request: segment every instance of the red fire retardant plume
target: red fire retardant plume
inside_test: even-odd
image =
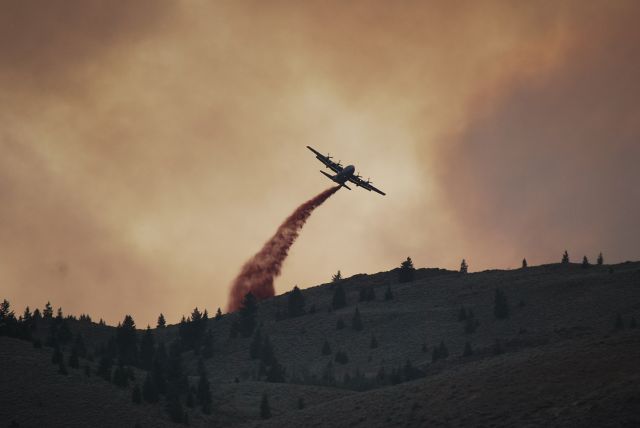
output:
[[[299,206],[280,226],[274,236],[265,243],[261,250],[245,263],[240,272],[233,282],[229,296],[227,311],[232,312],[240,308],[245,295],[250,292],[259,300],[275,296],[274,280],[281,272],[282,265],[288,254],[290,248],[298,236],[300,231],[315,208],[319,206],[338,190],[340,185],[326,190]]]

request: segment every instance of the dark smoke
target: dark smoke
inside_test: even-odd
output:
[[[315,208],[319,206],[338,190],[341,186],[337,186],[328,189],[299,206],[281,225],[273,237],[266,242],[260,251],[247,261],[232,284],[229,296],[227,311],[232,312],[240,308],[244,296],[250,291],[259,301],[276,295],[273,284],[274,278],[280,274],[282,265],[288,254],[290,248],[297,238],[301,229]]]

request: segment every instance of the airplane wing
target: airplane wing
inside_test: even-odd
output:
[[[382,195],[386,195],[386,194],[372,185],[369,180],[365,181],[360,178],[357,176],[350,176],[349,181],[353,183],[357,186],[361,187],[369,191],[373,191]]]
[[[309,146],[306,147],[315,154],[317,159],[319,160],[329,168],[335,172],[338,173],[342,171],[343,167],[338,163],[332,162],[328,154],[327,156],[323,155],[314,149]]]

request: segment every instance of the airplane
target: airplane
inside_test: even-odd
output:
[[[351,165],[344,167],[341,165],[340,161],[336,162],[331,161],[332,157],[328,154],[325,156],[308,145],[307,148],[315,154],[317,159],[321,161],[326,166],[324,167],[329,168],[337,174],[335,175],[331,175],[321,170],[320,172],[333,181],[350,190],[352,190],[345,183],[348,181],[367,190],[376,192],[382,195],[386,195],[385,193],[373,186],[370,179],[364,180],[362,178],[359,174],[354,175],[355,171],[355,167]]]

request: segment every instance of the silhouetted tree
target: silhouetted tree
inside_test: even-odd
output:
[[[71,351],[69,358],[69,367],[76,369],[80,368],[79,367],[79,357],[78,352],[76,347],[74,346]]]
[[[523,258],[522,263],[522,268],[524,269],[528,267],[528,264],[526,258]]]
[[[359,297],[359,301],[362,302],[374,301],[376,297],[375,295],[375,291],[374,286],[370,285],[368,286],[362,287],[360,288]]]
[[[274,352],[273,347],[269,338],[267,334],[266,336],[265,334],[262,346],[260,352],[260,358],[263,363],[267,366],[272,365],[275,361],[275,356]]]
[[[38,321],[42,319],[42,316],[40,310],[37,308],[36,308],[33,313],[33,320],[37,322]]]
[[[346,306],[346,294],[342,284],[338,283],[335,288],[334,290],[334,294],[332,300],[332,305],[333,309],[338,309],[342,308]]]
[[[195,398],[190,388],[189,391],[187,393],[186,402],[186,406],[189,408],[193,408],[195,405]]]
[[[214,344],[213,333],[211,329],[207,329],[203,339],[202,348],[202,356],[206,359],[212,358],[214,351]]]
[[[371,336],[370,347],[372,349],[374,349],[378,347],[378,342],[375,336],[373,335]]]
[[[51,360],[53,364],[59,364],[63,357],[62,353],[58,344],[56,343],[54,346]]]
[[[172,421],[176,423],[181,423],[186,421],[186,415],[183,409],[179,394],[174,391],[170,391],[167,395],[166,409],[169,416]]]
[[[266,382],[281,383],[285,382],[285,370],[283,366],[279,363],[274,356],[272,362],[267,371]]]
[[[615,325],[615,329],[617,330],[621,330],[624,329],[624,324],[623,319],[620,313],[618,313],[616,317]]]
[[[336,325],[336,329],[339,330],[344,329],[345,325],[344,321],[340,318],[337,321]]]
[[[322,355],[331,355],[332,353],[332,351],[329,342],[325,339],[323,346],[321,351]]]
[[[152,370],[151,375],[154,385],[156,389],[159,394],[164,394],[166,391],[166,377],[165,373],[167,368],[167,361],[168,359],[165,347],[163,342],[160,342],[157,347],[154,357]]]
[[[465,332],[466,334],[470,334],[474,333],[479,325],[479,321],[471,314],[465,321]]]
[[[254,330],[256,323],[256,316],[258,308],[257,301],[254,295],[250,291],[245,296],[242,302],[242,305],[240,309],[240,331],[244,337],[250,337]]]
[[[217,321],[221,319],[222,319],[223,315],[220,308],[218,308],[215,315],[215,320]]]
[[[151,403],[157,403],[159,400],[159,393],[152,376],[150,372],[147,372],[143,385],[142,390],[142,395],[145,401]]]
[[[157,321],[157,328],[160,329],[165,328],[166,326],[166,321],[164,316],[161,312],[160,314]]]
[[[590,267],[590,263],[586,255],[583,258],[582,264],[582,268],[586,268]]]
[[[357,331],[362,331],[363,329],[363,325],[358,307],[356,307],[354,315],[352,319],[352,328]]]
[[[597,259],[597,265],[602,266],[604,262],[604,260],[602,252],[600,252]]]
[[[391,289],[390,285],[388,285],[387,288],[386,292],[385,290],[385,294],[384,298],[386,302],[387,301],[393,300],[394,297],[392,292]]]
[[[199,368],[199,380],[197,390],[197,400],[199,405],[202,406],[202,410],[204,414],[210,414],[212,410],[212,398],[211,393],[210,384],[207,377],[207,373],[204,364],[203,360],[201,359],[198,364]]]
[[[335,355],[335,361],[341,364],[347,364],[349,360],[348,357],[348,356],[345,351],[339,350]]]
[[[97,372],[97,374],[108,382],[111,382],[111,378],[112,358],[107,355],[102,355],[99,361]]]
[[[146,370],[151,370],[155,351],[155,342],[153,334],[149,326],[148,325],[141,339],[140,344],[140,366]]]
[[[59,364],[59,368],[58,372],[63,375],[68,375],[68,372],[66,366],[64,362],[64,358],[60,358]]]
[[[115,385],[120,387],[124,387],[128,386],[129,377],[126,368],[122,365],[121,361],[116,367],[113,373],[112,380]]]
[[[468,265],[465,259],[463,259],[461,263],[460,269],[459,271],[464,274],[468,273]]]
[[[249,346],[250,356],[251,359],[259,359],[262,346],[262,342],[261,329],[257,328],[253,336],[253,338]]]
[[[407,259],[401,263],[400,269],[398,271],[398,282],[403,283],[409,282],[413,281],[415,269],[412,261],[410,257],[407,257]]]
[[[267,419],[271,418],[271,412],[267,394],[265,392],[262,397],[260,408],[260,414],[262,419]]]
[[[448,350],[444,342],[445,341],[441,341],[438,351],[439,351],[439,357],[442,358],[448,358],[449,354]]]
[[[463,353],[463,357],[473,356],[473,350],[470,343],[468,342],[466,342],[465,347]]]
[[[87,356],[87,352],[86,348],[82,334],[78,332],[75,339],[74,344],[74,348],[75,348],[77,352],[79,357],[86,358]]]
[[[60,344],[65,345],[71,341],[73,337],[72,333],[66,320],[57,318],[56,319],[55,325],[57,325],[57,332],[56,334],[57,340]]]
[[[49,301],[45,304],[45,306],[42,313],[44,319],[51,319],[53,316],[53,310],[51,305]]]
[[[506,296],[504,292],[500,289],[496,289],[494,301],[494,314],[497,319],[505,319],[509,317],[509,308]]]
[[[288,295],[288,317],[295,317],[300,316],[305,314],[305,299],[300,289],[295,285],[293,289]]]
[[[142,394],[140,388],[138,384],[136,384],[133,389],[132,394],[132,402],[135,404],[141,404],[142,400]]]
[[[568,251],[565,250],[565,252],[563,254],[561,262],[563,264],[569,264],[570,262]]]
[[[341,271],[339,270],[338,269],[337,273],[332,276],[332,282],[337,282],[341,280],[342,278]]]
[[[118,357],[124,365],[133,365],[137,364],[138,357],[137,342],[138,342],[136,329],[135,328],[135,323],[133,319],[130,315],[126,315],[122,323],[117,326],[116,333],[116,341],[118,349]]]

